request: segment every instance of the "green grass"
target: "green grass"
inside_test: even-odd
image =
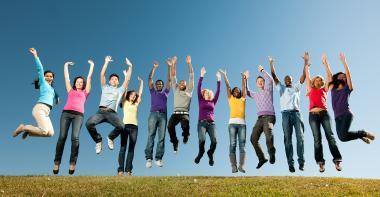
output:
[[[21,177],[13,176],[0,176],[0,196],[107,196],[182,196],[268,196],[369,196],[380,196],[380,180],[362,179],[358,179],[306,177],[94,177],[36,176],[25,176]]]

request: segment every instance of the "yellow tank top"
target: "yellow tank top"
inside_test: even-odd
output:
[[[123,104],[123,111],[124,115],[123,122],[125,124],[132,124],[137,126],[138,124],[138,117],[137,119],[138,113],[137,115],[138,109],[138,104],[132,104],[131,102],[127,101],[126,100]]]
[[[228,99],[230,110],[230,118],[239,118],[245,120],[245,103],[246,99],[244,98],[238,98],[240,99],[233,97],[235,96],[230,96],[230,98]]]

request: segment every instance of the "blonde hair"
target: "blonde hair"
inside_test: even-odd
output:
[[[315,80],[319,78],[322,80],[323,84],[321,87],[323,88],[325,86],[325,82],[323,76],[319,75],[315,76],[311,79],[311,86],[312,88],[316,88],[314,85]]]
[[[213,100],[214,98],[214,94],[212,90],[208,89],[203,89],[201,90],[202,96],[205,100],[204,95],[207,91],[209,95],[210,96],[210,100]]]

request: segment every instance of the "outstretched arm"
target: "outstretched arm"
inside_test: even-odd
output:
[[[300,84],[303,84],[306,78],[306,67],[309,66],[310,66],[309,57],[310,59],[309,54],[308,52],[305,52],[303,57],[302,58],[304,59],[304,63],[303,72],[300,78]]]
[[[346,61],[346,58],[344,54],[342,53],[340,53],[340,59],[344,67],[346,76],[347,84],[348,86],[351,91],[353,90],[353,86],[351,76],[349,67]]]
[[[92,80],[92,76],[94,67],[94,63],[93,60],[89,59],[91,60],[88,60],[89,65],[90,63],[89,73],[88,71],[86,86],[85,91],[86,89],[87,94],[90,93],[91,89]]]
[[[171,78],[170,76],[171,68],[173,64],[173,61],[170,59],[168,59],[167,62],[168,68],[167,79],[166,86],[166,90],[168,90],[169,92],[170,88]]]
[[[192,91],[194,87],[194,74],[193,67],[191,63],[191,56],[188,55],[186,58],[186,63],[188,64],[189,70],[189,83],[187,91],[189,92],[193,92]]]
[[[271,74],[275,83],[275,85],[279,84],[280,82],[276,74],[274,65],[273,64],[274,61],[272,57],[270,56],[268,57],[271,71]]]
[[[325,91],[328,91],[329,89],[329,85],[332,80],[332,75],[330,67],[328,62],[327,57],[324,53],[322,56],[322,62],[325,68],[327,78],[326,79],[326,83],[324,89],[325,87]]]
[[[149,74],[148,81],[148,85],[150,90],[153,89],[153,79],[152,79],[154,75],[155,70],[158,68],[158,63],[159,62],[155,61],[153,62],[153,66]]]
[[[73,88],[72,87],[70,83],[69,71],[68,68],[70,64],[71,66],[75,64],[72,62],[66,62],[64,65],[64,73],[65,85],[67,92],[71,92],[69,91]]]
[[[137,102],[138,105],[141,101],[143,89],[143,81],[138,75],[138,77],[139,83],[140,81],[138,96],[139,94]]]
[[[312,85],[311,86],[310,71],[310,65],[311,64],[307,65],[304,67],[305,71],[306,81],[307,89],[307,93],[309,93],[311,89]]]
[[[109,62],[112,62],[113,61],[111,56],[107,56],[106,55],[104,64],[100,73],[100,79],[101,87],[105,86],[106,84],[106,80],[105,75]]]
[[[200,77],[198,81],[197,89],[198,99],[203,99],[202,93],[201,91],[202,83],[204,76],[206,72],[205,67],[202,67],[200,73]]]
[[[125,90],[128,88],[129,82],[131,77],[132,71],[132,64],[128,59],[127,57],[125,62],[128,66],[128,71],[124,70],[123,72],[125,76],[125,79],[122,85]]]
[[[246,98],[247,94],[247,81],[249,77],[249,71],[246,71],[242,73],[242,98]]]
[[[231,96],[231,90],[228,78],[227,79],[227,75],[226,70],[219,69],[219,71],[223,76],[225,82],[227,95],[229,99]]]
[[[29,51],[34,57],[35,58],[35,62],[36,64],[40,83],[44,82],[45,81],[44,76],[44,70],[42,64],[39,59],[38,54],[35,48],[30,48]]]
[[[174,91],[177,85],[176,73],[176,69],[177,57],[175,56],[172,58],[172,62],[173,66],[172,64],[171,75],[171,86],[173,90]]]
[[[265,70],[260,64],[258,67],[258,71],[262,73],[265,80],[265,85],[264,89],[267,90],[273,90],[273,80],[272,78]]]
[[[221,73],[219,72],[216,73],[217,81],[217,89],[215,95],[213,99],[213,103],[214,101],[215,105],[218,100],[220,93],[220,89]]]

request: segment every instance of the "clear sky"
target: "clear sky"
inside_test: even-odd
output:
[[[141,176],[182,175],[232,176],[228,157],[229,139],[227,127],[229,112],[225,87],[223,81],[221,95],[216,107],[217,148],[215,154],[215,165],[210,168],[206,154],[198,166],[193,163],[198,150],[197,126],[198,104],[195,93],[191,107],[191,135],[188,145],[179,144],[179,154],[175,156],[167,133],[163,168],[146,169],[144,149],[147,141],[147,121],[150,105],[150,97],[147,86],[148,73],[154,60],[161,62],[154,79],[167,78],[164,60],[176,54],[179,58],[177,74],[179,79],[188,79],[188,71],[184,58],[189,53],[192,57],[197,82],[201,66],[205,65],[207,72],[203,87],[216,88],[215,72],[220,68],[226,68],[232,86],[240,86],[240,72],[249,68],[253,79],[257,74],[257,65],[262,64],[268,70],[267,56],[272,55],[276,60],[276,67],[280,80],[288,73],[296,79],[301,75],[303,63],[301,57],[304,51],[310,51],[312,61],[311,74],[325,74],[320,59],[323,52],[327,53],[333,73],[343,70],[338,58],[338,52],[345,52],[352,72],[354,88],[350,101],[351,108],[355,115],[352,130],[366,128],[378,134],[378,102],[380,95],[376,89],[379,70],[377,59],[380,53],[379,2],[375,0],[369,1],[304,1],[300,0],[278,1],[255,1],[251,0],[231,1],[202,0],[186,1],[167,0],[161,1],[89,1],[42,1],[2,0],[0,4],[0,41],[1,73],[4,86],[0,99],[1,106],[0,158],[0,174],[11,175],[52,174],[55,147],[59,133],[59,120],[66,98],[63,77],[63,63],[72,60],[77,64],[70,69],[71,77],[88,74],[87,58],[93,58],[95,64],[92,91],[86,104],[85,119],[96,112],[100,99],[99,73],[106,55],[112,55],[115,61],[110,64],[107,74],[115,72],[121,75],[124,68],[123,60],[127,55],[134,64],[132,80],[129,89],[138,89],[137,75],[141,75],[145,83],[142,104],[139,109],[139,130],[135,154],[133,174]],[[249,139],[252,129],[257,117],[253,99],[247,102],[247,148],[246,175],[255,176],[323,176],[380,178],[378,151],[380,147],[377,139],[369,146],[360,140],[342,143],[336,137],[343,159],[343,172],[336,172],[324,135],[323,140],[327,172],[320,174],[313,155],[313,139],[308,120],[308,101],[303,88],[302,97],[302,112],[305,124],[305,150],[306,168],[304,172],[289,173],[284,150],[278,92],[273,93],[277,120],[274,130],[274,137],[277,161],[274,165],[266,164],[259,170],[254,169],[258,161]],[[32,55],[26,50],[30,47],[35,47],[45,68],[56,72],[55,87],[61,97],[61,104],[53,109],[51,117],[56,134],[50,138],[11,138],[11,132],[21,123],[36,124],[30,113],[39,95],[30,83],[37,75]],[[84,126],[80,134],[80,147],[76,175],[116,175],[118,151],[120,142],[119,137],[115,141],[115,150],[109,151],[104,140],[103,153],[99,156],[95,154],[95,144]],[[67,175],[70,149],[70,130],[61,165],[61,174]],[[97,128],[104,138],[110,131],[111,125],[103,124]],[[171,92],[167,103],[169,112],[173,110],[173,96]],[[332,116],[331,99],[329,94],[329,111]],[[266,151],[265,141],[262,135],[261,144]],[[249,82],[254,88],[254,79]],[[124,116],[120,110],[119,117]],[[210,142],[207,138],[207,149]]]

